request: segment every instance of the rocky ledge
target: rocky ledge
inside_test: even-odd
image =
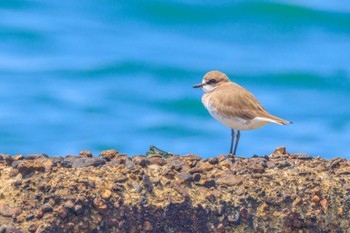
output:
[[[50,157],[44,154],[22,155],[11,156],[0,153],[0,232],[183,232],[301,232],[348,232],[350,228],[349,214],[350,204],[350,161],[340,158],[329,160],[318,157],[314,158],[306,154],[290,154],[282,147],[278,148],[269,156],[255,156],[251,158],[232,157],[221,155],[206,160],[192,154],[180,156],[165,152],[152,147],[146,156],[129,157],[114,150],[103,151],[97,158],[87,151],[82,151],[78,156]]]

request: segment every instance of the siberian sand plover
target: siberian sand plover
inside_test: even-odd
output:
[[[202,83],[192,86],[195,88],[200,88],[204,91],[204,95],[202,97],[202,102],[213,118],[231,129],[231,139],[230,154],[236,154],[237,147],[240,137],[240,130],[247,130],[256,129],[270,123],[273,123],[281,125],[291,124],[292,122],[279,118],[268,113],[252,93],[235,83],[230,81],[228,77],[224,73],[217,71],[210,71],[204,76]],[[233,149],[235,134],[235,130],[237,130],[236,140],[234,150]]]

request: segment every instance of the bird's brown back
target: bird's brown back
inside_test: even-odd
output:
[[[256,117],[262,117],[271,119],[283,124],[284,120],[274,116],[268,113],[254,95],[250,92],[241,86],[232,82],[228,82],[221,85],[211,92],[204,94],[202,99],[203,103],[208,105],[215,109],[218,114],[222,115],[227,118],[240,117],[244,119],[248,120],[252,119]]]

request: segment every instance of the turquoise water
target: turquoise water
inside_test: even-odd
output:
[[[88,1],[1,0],[0,8],[0,152],[12,154],[45,153],[52,155],[78,154],[80,150],[89,150],[96,154],[103,150],[112,148],[131,155],[144,154],[152,144],[164,150],[182,154],[193,153],[207,157],[229,152],[230,131],[211,118],[200,102],[202,91],[191,88],[193,84],[200,82],[206,72],[215,69],[227,73],[232,80],[251,90],[271,113],[295,123],[287,126],[269,125],[259,130],[242,132],[238,154],[244,156],[270,154],[276,146],[285,145],[291,153],[304,152],[329,158],[340,156],[350,158],[350,5],[342,1],[323,2],[317,1],[214,1],[118,1],[112,0]]]

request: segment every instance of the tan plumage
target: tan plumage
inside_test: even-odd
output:
[[[202,102],[212,116],[218,121],[232,129],[233,136],[236,128],[238,132],[234,154],[236,150],[240,134],[239,130],[246,130],[259,128],[269,123],[274,123],[282,125],[290,124],[292,122],[274,116],[267,112],[253,94],[241,86],[229,80],[229,79],[225,74],[218,71],[211,71],[206,74],[203,79],[201,84],[194,85],[195,89],[199,87],[203,89],[205,93],[202,98]],[[232,153],[233,137],[232,140],[230,153]]]
[[[244,88],[235,83],[231,82],[226,82],[219,86],[213,91],[204,94],[202,98],[202,102],[206,105],[214,106],[218,114],[222,115],[227,118],[241,117],[242,119],[250,120],[256,117],[261,117],[270,119],[274,121],[279,124],[287,124],[290,122],[274,116],[267,112],[254,95]]]

